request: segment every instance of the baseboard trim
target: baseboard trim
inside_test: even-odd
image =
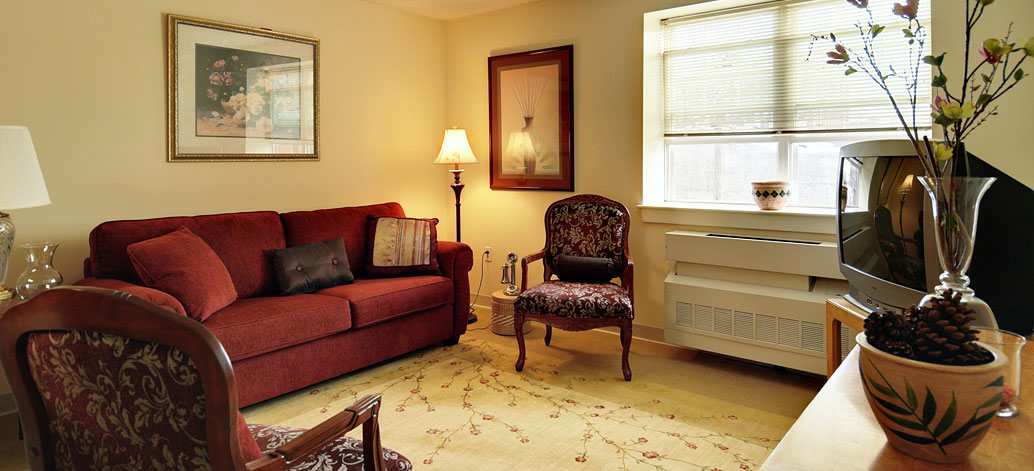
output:
[[[8,413],[16,412],[15,401],[14,403],[13,393],[4,393],[0,395],[0,416]]]

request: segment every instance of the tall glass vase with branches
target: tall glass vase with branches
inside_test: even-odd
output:
[[[1034,36],[1022,41],[1011,41],[1012,27],[1010,23],[1004,38],[987,38],[980,44],[979,59],[971,57],[973,31],[985,12],[996,0],[964,0],[965,20],[962,80],[951,82],[942,67],[947,54],[931,55],[923,52],[928,39],[928,30],[918,18],[920,0],[910,0],[900,3],[859,0],[845,0],[848,5],[863,11],[855,25],[859,38],[854,49],[832,33],[814,37],[814,41],[831,43],[833,49],[827,53],[827,63],[843,67],[845,75],[864,74],[886,93],[892,107],[923,166],[925,175],[920,180],[931,196],[936,224],[935,235],[943,272],[936,291],[940,293],[950,288],[972,299],[972,290],[968,288],[969,279],[965,275],[971,259],[980,199],[994,179],[976,179],[968,176],[964,141],[980,126],[997,113],[997,101],[1028,75],[1021,66],[1028,57],[1034,56]],[[875,21],[871,4],[883,3],[895,15],[908,20],[908,26],[900,30],[901,40],[907,42],[909,57],[908,67],[903,70],[881,63],[875,40],[887,28]],[[917,122],[920,105],[918,99],[920,87],[932,86],[934,99],[930,104],[932,121],[942,132],[942,140],[934,143],[921,134]],[[891,81],[904,81],[908,103],[900,103],[891,90]],[[988,323],[995,323],[987,309]],[[924,65],[934,68],[932,75]]]

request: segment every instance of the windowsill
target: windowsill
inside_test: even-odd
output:
[[[797,207],[771,211],[760,210],[756,206],[750,205],[695,203],[653,203],[638,205],[644,222],[712,227],[733,228],[825,234],[835,234],[835,214],[832,208],[805,208]]]

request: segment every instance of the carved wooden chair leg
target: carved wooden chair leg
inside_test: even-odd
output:
[[[549,346],[551,341],[552,331],[552,326],[548,324],[546,324],[546,330],[544,340],[546,346]]]
[[[519,349],[519,355],[514,367],[518,372],[522,371],[525,361],[526,353],[523,328],[525,320],[525,316],[524,313],[515,310],[514,317],[515,334]]]
[[[632,329],[631,320],[621,325],[620,330],[620,336],[622,347],[622,369],[624,378],[627,382],[631,380],[631,371],[628,359],[630,349],[632,334]]]

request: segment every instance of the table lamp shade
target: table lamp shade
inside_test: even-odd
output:
[[[446,130],[442,145],[439,153],[433,163],[438,164],[456,164],[477,163],[477,160],[472,151],[468,142],[465,129],[452,128]]]
[[[6,210],[37,207],[52,204],[41,171],[29,130],[23,126],[0,126],[0,210]]]

